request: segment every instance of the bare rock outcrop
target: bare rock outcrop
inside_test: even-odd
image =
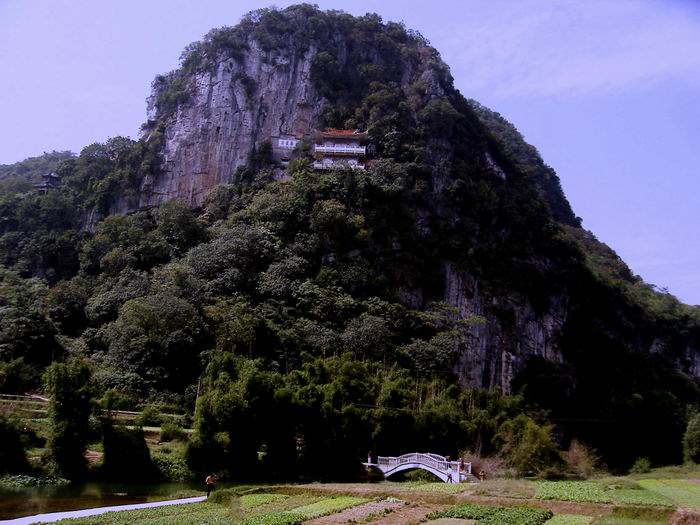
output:
[[[248,43],[249,49],[240,60],[222,56],[211,71],[198,72],[190,79],[192,92],[187,102],[179,105],[176,111],[164,119],[164,139],[162,153],[162,169],[160,175],[147,177],[143,180],[140,207],[152,206],[171,199],[180,199],[194,206],[201,204],[208,191],[217,185],[233,182],[237,169],[247,163],[252,152],[272,137],[280,135],[306,136],[312,131],[323,102],[314,89],[309,79],[311,64],[315,51],[312,46],[301,55],[286,49],[264,51],[253,38]],[[155,119],[162,114],[157,104],[159,94],[157,86],[149,100],[149,116]]]
[[[539,356],[550,361],[563,362],[560,344],[560,339],[568,311],[567,296],[552,298],[549,310],[543,313],[537,312],[526,298],[518,296],[490,296],[481,291],[478,280],[468,274],[457,270],[449,262],[445,267],[445,302],[456,309],[459,318],[472,321],[467,335],[457,343],[458,359],[455,365],[455,372],[464,386],[489,388],[498,387],[508,394],[515,373],[524,366],[530,356]]]

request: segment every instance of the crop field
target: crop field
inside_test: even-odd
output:
[[[530,499],[535,497],[537,487],[536,483],[524,480],[504,479],[485,480],[473,488],[473,495]]]
[[[148,509],[115,512],[111,512],[97,516],[67,519],[57,522],[66,525],[128,525],[136,523],[143,525],[197,525],[201,524],[214,525],[230,525],[234,524],[251,525],[295,525],[314,518],[336,513],[347,508],[367,502],[366,498],[351,497],[345,496],[324,498],[307,495],[292,496],[281,494],[249,494],[238,497],[231,492],[227,497],[219,498],[220,503],[208,502],[160,507]]]
[[[537,487],[535,495],[536,499],[547,500],[599,503],[623,505],[643,505],[667,507],[675,507],[674,501],[659,492],[648,490],[636,482],[624,480],[618,482],[612,480],[608,482],[600,481],[579,481],[537,482]]]
[[[472,504],[466,504],[448,508],[444,510],[436,512],[428,516],[428,519],[453,518],[475,520],[477,524],[490,525],[543,525],[553,517],[553,513],[545,508],[521,506],[507,507]]]
[[[646,489],[661,495],[671,500],[677,506],[700,510],[700,483],[696,482],[676,479],[660,480],[651,480],[640,480],[638,483]]]
[[[280,503],[288,500],[290,496],[281,494],[252,494],[246,495],[240,497],[242,509],[254,509],[265,505],[269,505],[273,503]]]
[[[110,513],[97,516],[62,520],[62,525],[225,525],[300,525],[310,521],[314,525],[332,525],[354,523],[377,525],[387,523],[404,525],[458,523],[470,523],[476,525],[669,525],[672,521],[671,516],[679,508],[691,509],[700,506],[700,484],[690,481],[616,478],[592,481],[494,481],[482,487],[419,482],[366,484],[322,484],[269,487],[241,486],[217,491],[207,502]],[[409,521],[402,521],[401,512],[413,513]],[[499,488],[504,489],[501,496],[495,495]],[[393,492],[399,497],[386,497]],[[693,523],[697,521],[681,521],[677,523]],[[689,513],[693,510],[677,511]]]
[[[229,525],[234,522],[228,508],[220,505],[209,503],[167,506],[148,509],[115,512],[111,512],[96,516],[60,520],[61,525],[128,525],[137,523],[145,525],[188,525],[196,523],[206,523],[210,525]]]
[[[448,494],[453,494],[461,492],[464,492],[465,488],[463,484],[451,484],[440,482],[405,482],[403,483],[397,483],[405,490],[424,492],[428,492]]]
[[[547,520],[546,525],[588,525],[593,522],[594,518],[590,516],[577,515],[563,514],[553,516],[548,522]]]

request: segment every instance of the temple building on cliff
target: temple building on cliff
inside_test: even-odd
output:
[[[322,170],[346,167],[354,169],[365,169],[366,145],[368,136],[366,132],[330,128],[316,133],[314,139],[313,155],[314,159],[313,165],[314,169]]]
[[[297,157],[299,152],[298,152],[297,147],[300,142],[300,138],[292,135],[281,135],[277,136],[271,137],[271,142],[274,160],[280,163],[283,167],[287,166],[290,160]]]
[[[51,189],[55,189],[59,185],[60,177],[54,172],[48,172],[42,176],[42,182],[33,185],[36,192],[40,194],[44,194],[48,193]]]
[[[365,169],[365,160],[367,153],[368,132],[330,128],[323,131],[317,131],[311,137],[307,136],[282,135],[269,137],[272,148],[273,160],[284,170],[292,159],[304,157],[310,154],[313,158],[312,167],[317,170],[326,170],[342,168]]]

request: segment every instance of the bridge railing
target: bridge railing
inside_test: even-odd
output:
[[[377,465],[383,470],[389,470],[404,464],[414,463],[428,466],[442,472],[447,472],[450,468],[455,473],[460,472],[460,462],[456,461],[448,461],[446,457],[430,453],[413,453],[395,457],[388,457],[378,456],[377,461]],[[471,463],[465,463],[465,472],[471,475]]]

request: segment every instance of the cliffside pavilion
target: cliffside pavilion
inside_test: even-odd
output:
[[[314,169],[323,170],[346,166],[355,169],[365,169],[364,162],[366,154],[366,144],[368,136],[367,132],[329,128],[315,134],[315,142],[313,150],[314,161],[313,165]]]

